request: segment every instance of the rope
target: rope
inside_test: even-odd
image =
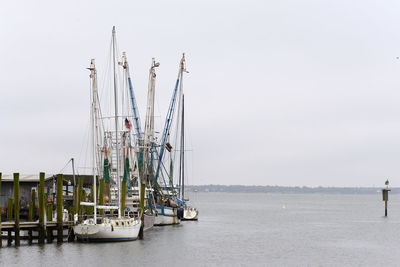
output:
[[[64,170],[67,166],[72,160],[73,159],[69,159],[68,161],[62,169],[58,172],[59,174],[63,173]]]

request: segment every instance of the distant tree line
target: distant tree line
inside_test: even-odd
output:
[[[382,188],[374,187],[317,187],[297,186],[293,187],[285,186],[257,186],[235,185],[189,185],[185,187],[185,191],[189,191],[194,192],[194,191],[203,192],[221,192],[244,193],[297,193],[314,194],[318,193],[331,194],[380,194]],[[400,188],[391,188],[390,194],[400,194]]]

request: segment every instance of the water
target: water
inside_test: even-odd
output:
[[[192,197],[200,211],[199,222],[183,222],[178,226],[157,227],[146,233],[145,240],[121,243],[88,244],[82,243],[46,244],[42,246],[35,244],[30,246],[23,242],[20,248],[3,246],[0,250],[0,266],[90,266],[135,266],[140,265],[211,266],[400,266],[400,195],[390,195],[388,219],[383,217],[384,205],[380,194],[372,195],[274,194],[198,193]]]

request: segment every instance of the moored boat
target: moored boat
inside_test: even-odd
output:
[[[178,217],[178,208],[168,207],[167,206],[155,205],[154,208],[156,209],[156,213],[154,225],[158,226],[171,225],[178,224],[180,223],[180,219]]]
[[[193,207],[189,206],[185,206],[183,210],[183,218],[182,216],[181,220],[198,220],[198,217],[199,213],[197,209]]]
[[[115,26],[113,27],[112,36],[112,52],[113,56],[115,112],[114,117],[115,125],[115,129],[109,131],[115,134],[110,134],[114,155],[111,162],[111,170],[115,183],[111,189],[108,186],[108,195],[112,190],[117,196],[116,201],[113,201],[112,195],[108,202],[115,205],[103,205],[103,197],[100,197],[101,205],[97,205],[96,187],[97,181],[97,177],[101,177],[101,170],[98,158],[100,143],[102,139],[99,135],[99,113],[100,106],[98,100],[96,67],[93,58],[89,67],[92,87],[91,119],[92,129],[92,142],[93,156],[92,161],[93,165],[93,183],[92,198],[93,202],[80,202],[80,205],[85,206],[93,207],[93,217],[90,216],[73,227],[75,234],[79,240],[84,241],[108,242],[113,241],[129,241],[136,240],[139,236],[139,232],[143,223],[137,216],[125,217],[125,205],[127,186],[127,181],[130,174],[129,153],[130,145],[128,131],[121,133],[118,123],[119,116],[117,103],[116,72]],[[105,155],[104,162],[104,177],[106,184],[110,184],[108,169],[107,147],[105,143],[104,148]],[[113,214],[98,217],[97,212],[98,209],[109,210],[118,210],[118,216],[114,218]],[[120,161],[120,157],[124,157],[124,172],[121,176],[122,165]],[[124,124],[128,128],[129,121]]]
[[[126,241],[132,241],[137,239],[139,232],[141,224],[140,220],[132,218],[121,217],[121,218],[108,217],[99,219],[96,221],[92,218],[86,220],[74,227],[74,232],[78,239],[82,241],[99,242]]]

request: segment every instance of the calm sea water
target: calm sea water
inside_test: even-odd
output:
[[[5,246],[0,249],[0,266],[136,266],[140,265],[193,266],[400,266],[400,195],[390,195],[388,218],[383,217],[384,207],[380,194],[372,195],[275,194],[205,193],[196,193],[190,197],[200,210],[199,222],[183,222],[178,226],[157,227],[146,233],[144,240],[122,243],[89,244],[83,243],[46,244],[42,246],[35,244],[30,246],[23,242],[19,248]]]

